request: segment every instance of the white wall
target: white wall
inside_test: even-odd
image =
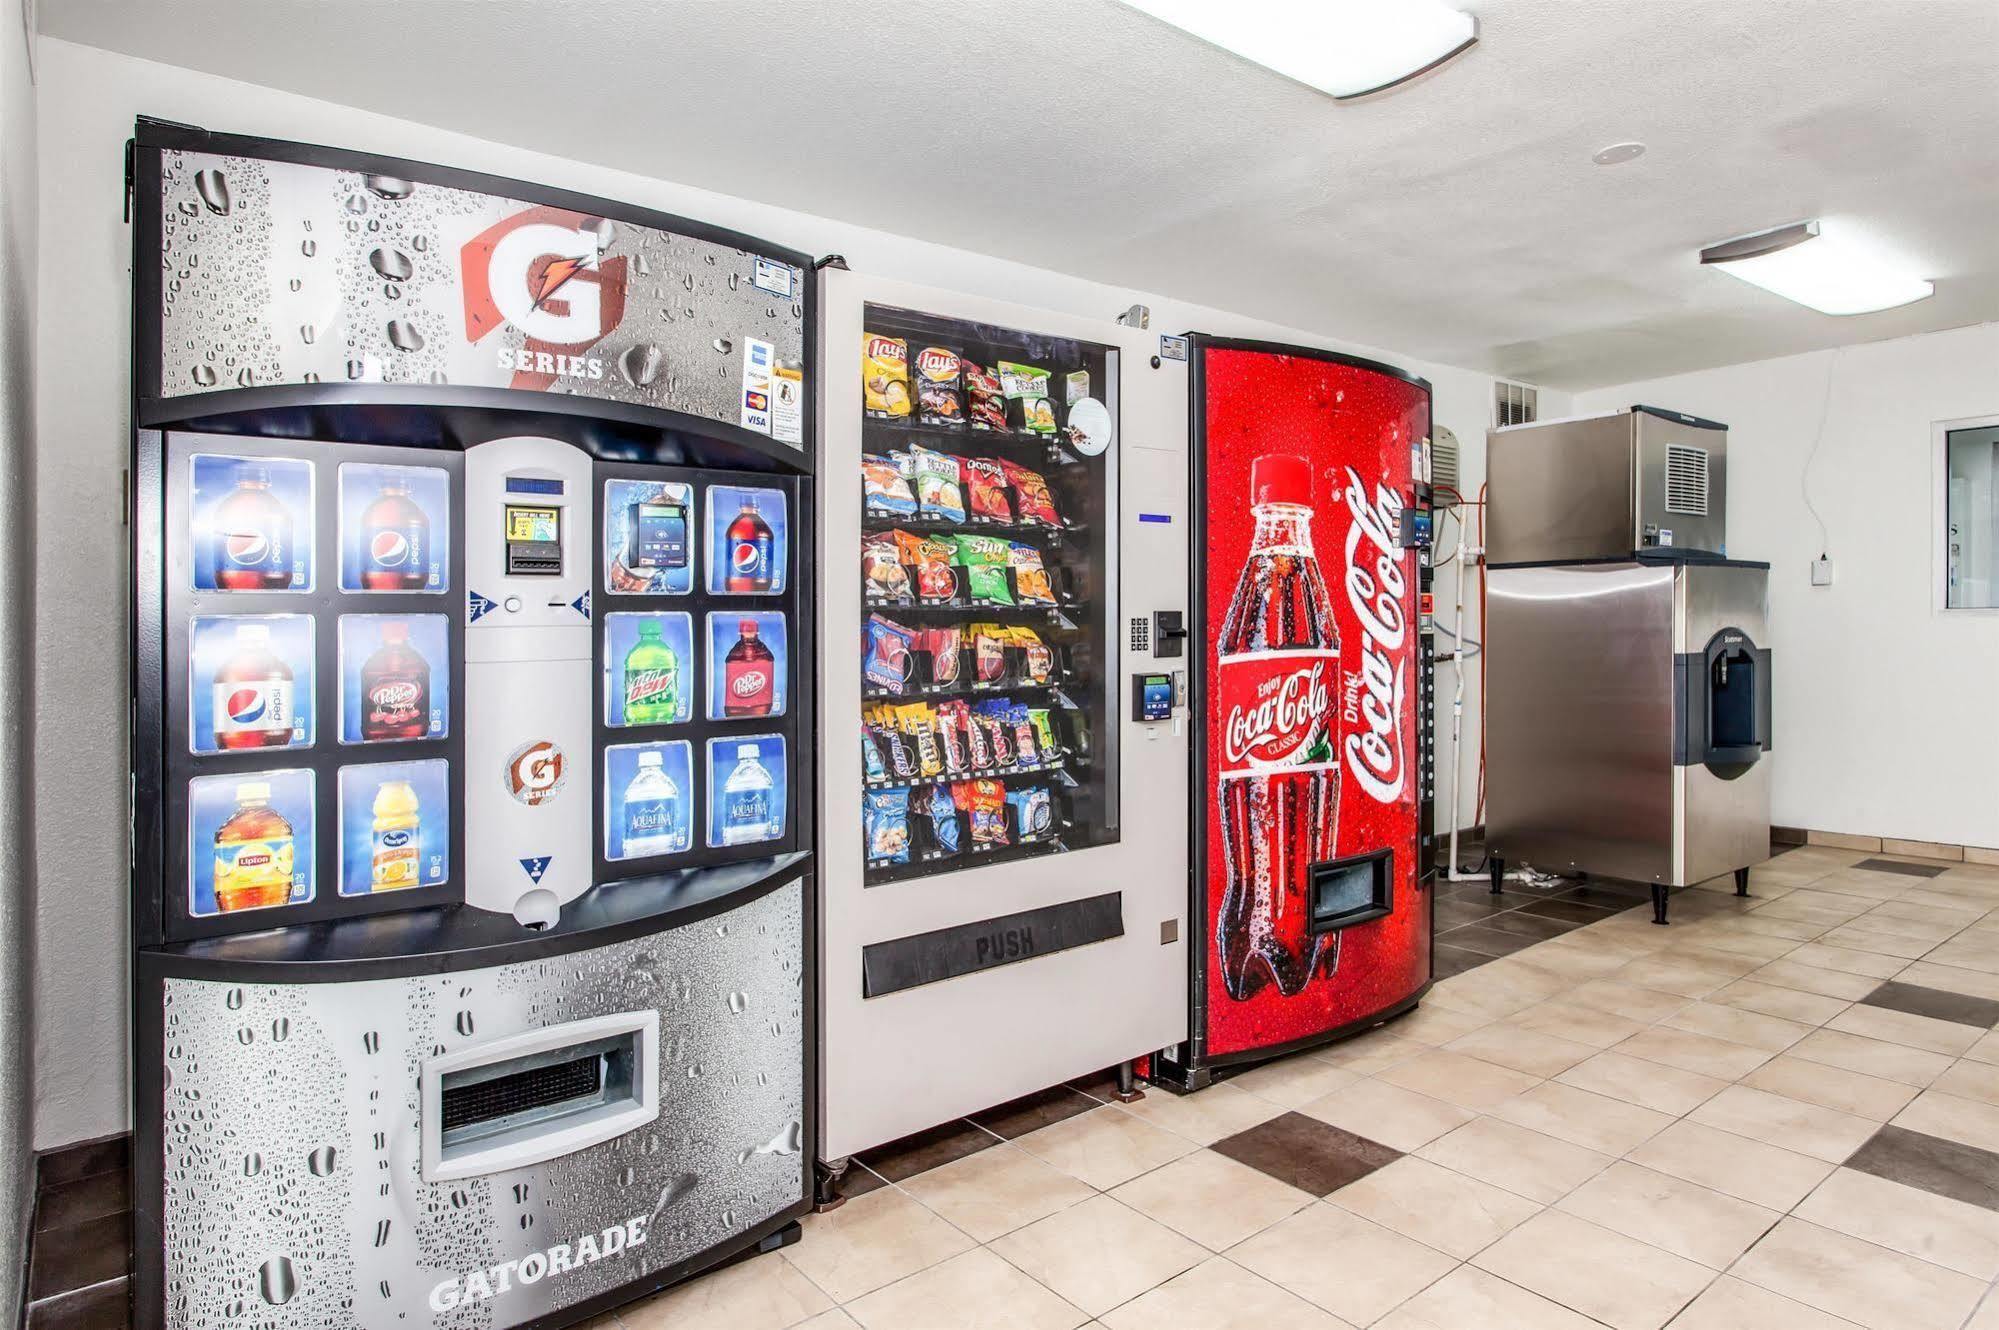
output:
[[[1331,337],[581,163],[535,154],[327,103],[45,39],[40,113],[43,233],[62,239],[42,252],[43,282],[56,296],[41,309],[41,477],[37,523],[41,702],[37,713],[42,777],[35,804],[47,883],[42,893],[37,1141],[46,1146],[123,1129],[129,1121],[126,1057],[125,681],[123,532],[118,525],[119,477],[129,446],[126,410],[130,235],[122,219],[121,146],[140,113],[204,126],[429,160],[594,193],[743,230],[808,252],[844,254],[857,270],[1110,319],[1134,301],[1151,305],[1155,327],[1270,338],[1356,351],[1399,363],[1433,380],[1435,417],[1468,444],[1466,475],[1475,486],[1493,389],[1490,377],[1340,343]]]
[[[18,1323],[24,1239],[32,1198],[31,1114],[35,872],[31,808],[34,539],[17,539],[0,565],[0,1324]],[[34,473],[34,395],[37,198],[35,93],[31,82],[32,40],[17,12],[0,15],[0,529],[22,533],[29,529]]]
[[[1649,403],[1722,421],[1729,426],[1727,541],[1732,556],[1771,561],[1770,606],[1775,665],[1773,821],[1789,827],[1999,847],[1999,688],[1999,613],[1937,610],[1937,559],[1943,537],[1934,506],[1940,482],[1932,422],[1999,413],[1999,323],[1706,371],[1578,394],[1578,413]],[[1820,554],[1821,535],[1803,497],[1808,458],[1810,494],[1825,522],[1836,581],[1824,589],[1809,585],[1808,564]],[[1822,406],[1827,424],[1812,457]]]

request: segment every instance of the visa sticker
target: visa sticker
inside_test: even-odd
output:
[[[770,400],[774,362],[774,349],[771,343],[754,338],[745,340],[740,423],[744,428],[769,436],[772,428]]]
[[[790,265],[759,256],[754,261],[752,285],[782,299],[790,299],[793,289],[793,270]]]

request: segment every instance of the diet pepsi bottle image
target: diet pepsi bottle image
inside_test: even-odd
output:
[[[233,650],[212,680],[212,716],[214,746],[222,751],[286,746],[293,741],[297,715],[293,670],[271,649],[269,626],[261,623],[241,623],[235,627]]]
[[[406,478],[391,476],[382,482],[378,496],[364,510],[361,519],[361,580],[363,588],[370,591],[418,591],[428,584],[431,555],[429,517],[411,495],[410,483]]]
[[[726,546],[729,560],[724,589],[730,593],[768,593],[771,589],[775,574],[775,550],[772,530],[759,513],[754,496],[745,495],[738,515],[726,530]]]
[[[664,770],[662,754],[655,750],[639,752],[637,773],[624,791],[623,832],[623,858],[634,858],[670,854],[686,848],[679,826],[680,791]]]
[[[409,642],[409,625],[394,621],[383,624],[380,645],[362,665],[360,680],[360,734],[362,742],[419,739],[428,734],[430,715],[430,664]]]
[[[272,490],[269,467],[247,462],[237,466],[234,489],[217,504],[211,514],[211,582],[216,589],[236,591],[280,591],[292,586],[294,522],[289,509]]]
[[[757,717],[771,714],[775,701],[776,663],[771,649],[761,641],[758,622],[752,618],[743,618],[739,624],[739,638],[725,656],[723,713],[726,718]]]
[[[1305,459],[1274,453],[1253,460],[1250,484],[1254,534],[1247,562],[1237,582],[1216,648],[1214,715],[1220,724],[1218,761],[1220,831],[1225,865],[1225,895],[1217,916],[1216,951],[1226,991],[1236,1001],[1246,1000],[1271,983],[1286,997],[1298,994],[1318,973],[1331,973],[1338,960],[1338,935],[1310,932],[1310,867],[1334,857],[1340,782],[1337,752],[1339,641],[1331,603],[1314,551],[1310,529],[1311,471]]]
[[[740,744],[736,750],[737,763],[724,783],[721,802],[721,843],[726,846],[746,844],[777,838],[783,831],[776,818],[775,784],[771,773],[761,762],[757,744]]]

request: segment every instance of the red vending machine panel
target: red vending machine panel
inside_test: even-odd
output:
[[[1196,337],[1193,372],[1195,531],[1194,715],[1206,718],[1193,750],[1195,958],[1190,1047],[1166,1059],[1168,1078],[1199,1085],[1208,1066],[1262,1058],[1378,1020],[1420,997],[1431,976],[1431,903],[1420,865],[1419,551],[1403,547],[1402,510],[1414,500],[1430,429],[1429,385],[1384,365],[1294,348]]]

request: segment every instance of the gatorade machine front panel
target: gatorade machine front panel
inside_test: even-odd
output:
[[[1430,427],[1429,384],[1388,366],[1314,350],[1196,336],[1192,339],[1193,525],[1193,715],[1209,717],[1193,745],[1192,964],[1189,1043],[1163,1052],[1154,1073],[1169,1084],[1198,1089],[1219,1065],[1257,1061],[1373,1024],[1413,1004],[1431,981],[1432,901],[1419,825],[1425,766],[1419,711],[1427,694],[1419,615],[1421,520],[1404,521],[1406,510],[1419,508]]]
[[[798,560],[813,539],[809,257],[693,221],[447,168],[141,121],[131,155],[135,277],[132,526],[133,1323],[142,1330],[268,1326],[544,1330],[584,1321],[739,1254],[789,1243],[810,1203],[816,1022],[813,823],[814,623]]]

